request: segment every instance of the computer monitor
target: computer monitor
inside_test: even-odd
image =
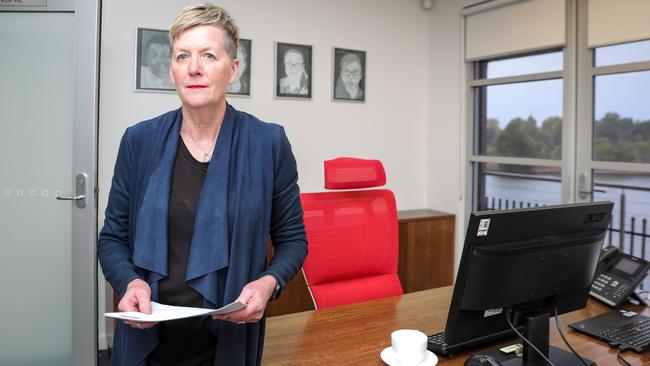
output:
[[[595,202],[580,204],[573,204],[472,213],[468,223],[464,246],[450,307],[445,332],[445,342],[449,344],[469,346],[486,342],[502,336],[514,334],[505,317],[509,315],[515,326],[523,327],[525,336],[544,352],[549,353],[548,338],[549,315],[560,314],[583,308],[586,303],[604,238],[610,221],[613,202]],[[506,364],[534,364],[541,358],[524,343],[524,358],[515,359]],[[573,354],[563,355],[563,350],[551,348],[550,356],[555,365],[562,365],[565,358],[569,356],[569,365],[579,361]]]

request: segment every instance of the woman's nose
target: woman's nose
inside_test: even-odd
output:
[[[188,67],[188,71],[190,75],[200,75],[202,72],[202,65],[201,65],[199,57],[191,57],[189,63]]]

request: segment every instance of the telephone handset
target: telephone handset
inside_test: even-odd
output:
[[[619,307],[627,301],[629,296],[642,303],[646,303],[636,295],[635,290],[638,285],[645,279],[647,273],[650,268],[650,262],[634,256],[620,252],[618,248],[612,246],[608,246],[601,251],[595,276],[590,289],[590,295],[603,302],[613,307]]]

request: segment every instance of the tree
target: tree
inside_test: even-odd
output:
[[[597,138],[594,143],[595,147],[595,159],[605,161],[634,161],[636,153],[634,147],[631,143],[626,142],[615,144],[606,138]]]
[[[536,136],[538,131],[534,120],[531,116],[527,121],[520,118],[516,118],[510,121],[507,127],[500,133],[496,139],[495,144],[497,154],[502,156],[526,157],[533,158],[540,157],[540,153],[544,145]]]
[[[554,159],[561,159],[562,131],[562,123],[563,121],[561,117],[554,116],[546,119],[542,124],[542,128],[541,128],[544,141],[546,143],[548,152],[547,157]]]
[[[650,139],[646,139],[645,141],[638,141],[634,143],[634,148],[636,155],[636,162],[650,163]]]
[[[487,120],[486,127],[486,131],[485,144],[487,151],[486,150],[487,155],[495,155],[496,151],[495,142],[497,138],[501,131],[498,119],[491,118]]]
[[[594,155],[597,160],[628,162],[650,162],[650,153],[647,148],[650,144],[650,121],[636,122],[630,118],[621,118],[617,113],[609,112],[603,118],[595,121],[594,126],[595,151]]]

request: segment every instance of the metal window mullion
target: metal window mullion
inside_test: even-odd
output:
[[[639,62],[626,64],[595,67],[590,66],[592,76],[624,73],[642,71],[646,71],[650,70],[650,61],[643,62]]]
[[[578,202],[580,196],[577,191],[592,190],[592,171],[591,164],[593,152],[593,122],[594,99],[593,76],[592,70],[594,57],[593,50],[588,47],[588,0],[578,0],[577,19],[577,81],[576,136],[573,142],[576,153],[576,169],[574,179],[574,196]],[[580,180],[579,176],[583,176],[589,186],[587,187],[579,187]]]
[[[575,202],[575,198],[576,190],[574,189],[577,175],[577,163],[576,159],[577,153],[576,143],[578,114],[577,109],[578,86],[577,84],[578,54],[577,49],[578,39],[577,6],[576,0],[567,0],[565,17],[566,27],[566,46],[564,51],[563,102],[562,140],[561,144],[562,150],[561,159],[562,163],[561,172],[561,201],[564,203],[570,203]]]
[[[492,163],[515,165],[537,166],[541,166],[562,167],[562,160],[548,159],[526,158],[512,157],[498,156],[476,155],[472,155],[468,157],[469,162]]]
[[[470,157],[480,152],[480,132],[482,120],[486,118],[487,109],[486,96],[486,92],[480,88],[474,88],[468,87],[472,100],[472,119],[471,128],[473,132],[473,139],[471,149],[467,151],[467,156]],[[471,208],[473,212],[479,209],[479,201],[485,191],[485,177],[481,175],[481,169],[480,164],[475,164],[469,160],[470,170],[472,177],[472,191]],[[472,80],[485,74],[487,70],[487,62],[475,62],[472,69],[473,73],[472,78],[469,79],[468,85],[471,84]]]
[[[593,161],[589,164],[591,170],[599,170],[622,171],[629,172],[646,173],[650,173],[650,164],[646,163],[621,162],[609,161]]]
[[[535,81],[540,81],[554,79],[560,79],[564,76],[563,71],[555,71],[551,72],[539,73],[496,78],[494,78],[486,79],[488,78],[471,80],[470,83],[470,87],[476,87],[493,85],[508,84]]]

